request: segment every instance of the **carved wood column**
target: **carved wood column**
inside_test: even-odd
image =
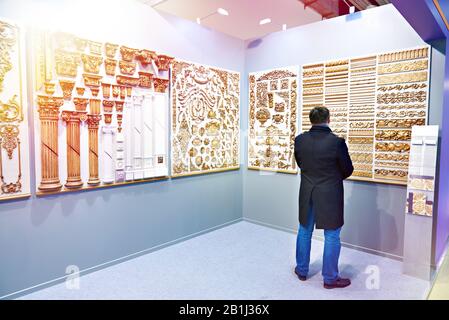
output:
[[[81,177],[80,150],[80,123],[87,120],[87,112],[63,111],[61,116],[63,121],[67,122],[67,181],[64,187],[71,188],[80,188],[83,184]]]
[[[39,190],[47,192],[60,190],[62,187],[59,177],[58,148],[58,129],[59,109],[64,103],[63,97],[56,97],[44,96],[38,95],[38,108],[40,124],[41,146],[41,181],[38,187]]]
[[[99,176],[98,163],[98,134],[99,124],[101,120],[101,115],[93,114],[89,114],[87,119],[89,138],[89,179],[87,183],[92,186],[100,184]]]

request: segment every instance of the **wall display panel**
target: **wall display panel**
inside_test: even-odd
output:
[[[299,67],[290,67],[254,73],[249,74],[249,95],[250,99],[249,114],[248,165],[248,169],[263,170],[297,174],[297,169],[294,154],[294,142],[297,131],[297,86]]]
[[[355,169],[351,179],[358,180],[406,185],[407,181],[412,126],[422,126],[427,124],[429,92],[430,66],[430,47],[427,46],[393,52],[306,65],[302,69],[302,131],[310,130],[311,125],[307,115],[314,106],[327,106],[331,113],[331,127],[333,132],[346,140]]]
[[[29,143],[28,134],[28,122],[26,100],[26,79],[25,75],[23,35],[20,27],[10,22],[0,18],[0,181],[0,200],[6,200],[16,198],[26,197],[30,195]]]
[[[169,103],[169,70],[173,58],[145,49],[137,49],[106,42],[97,42],[66,33],[34,32],[33,37],[34,88],[35,116],[36,173],[37,181],[36,185],[38,194],[44,194],[87,189],[145,181],[168,176],[168,125]]]
[[[172,67],[171,81],[172,103],[172,129],[171,140],[172,164],[171,173],[173,177],[199,174],[238,169],[239,165],[240,91],[240,73],[183,61],[175,60]]]

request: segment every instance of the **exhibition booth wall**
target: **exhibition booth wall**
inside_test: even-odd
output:
[[[246,73],[294,65],[305,65],[324,61],[366,56],[374,54],[409,48],[422,47],[425,43],[396,9],[392,4],[349,15],[306,25],[269,35],[261,39],[246,42]],[[360,249],[387,255],[391,257],[401,258],[403,253],[406,187],[397,185],[351,181],[345,181],[345,225],[342,231],[342,242]],[[300,176],[276,173],[243,170],[243,215],[245,219],[291,231],[298,230],[298,196]],[[432,44],[429,115],[429,124],[442,125],[443,88],[444,77],[445,41]],[[247,131],[247,112],[242,112],[242,130]],[[247,156],[247,142],[242,147],[242,155]],[[432,223],[432,219],[422,219],[423,223]],[[301,94],[298,99],[301,106]]]
[[[25,289],[38,289],[64,280],[68,273],[77,270],[67,266],[73,266],[86,273],[243,219],[289,231],[296,231],[298,226],[297,203],[300,179],[299,175],[247,169],[248,156],[249,73],[332,60],[377,54],[390,51],[427,46],[392,4],[354,14],[303,26],[272,34],[253,41],[243,41],[208,29],[195,23],[157,12],[149,6],[132,1],[57,1],[7,0],[0,2],[1,17],[20,23],[29,30],[37,28],[68,32],[95,41],[107,41],[137,48],[146,48],[184,60],[234,71],[240,72],[240,169],[223,172],[175,178],[159,178],[154,181],[100,189],[54,194],[34,194],[38,183],[35,173],[35,143],[30,145],[31,183],[32,196],[28,199],[5,201],[0,204],[0,297],[12,297]],[[345,186],[346,212],[342,240],[348,246],[400,259],[403,253],[406,193],[406,186],[356,181],[346,181]],[[445,41],[431,43],[431,69],[428,123],[442,126]],[[28,115],[36,114],[32,89],[28,88]],[[27,83],[32,82],[33,62],[27,54]],[[447,237],[442,230],[437,250],[439,255]],[[301,106],[301,77],[298,77],[298,105]],[[33,123],[30,119],[30,141],[35,141]],[[432,218],[422,217],[429,224]]]
[[[33,194],[30,199],[1,202],[0,210],[0,297],[56,279],[61,281],[66,275],[66,266],[75,265],[82,271],[146,250],[163,246],[242,218],[242,190],[241,175],[239,171],[218,173],[118,187],[37,197]],[[133,1],[31,1],[0,1],[0,12],[3,17],[27,26],[69,32],[97,41],[105,41],[154,50],[185,60],[237,71],[244,73],[244,45],[242,41],[205,28],[189,21],[159,14],[149,6]],[[38,107],[29,103],[29,114],[36,113]],[[31,190],[35,190],[36,180],[32,173]],[[31,171],[34,172],[34,157],[31,155]]]

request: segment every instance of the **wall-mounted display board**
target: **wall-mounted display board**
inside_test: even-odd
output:
[[[299,67],[290,67],[249,74],[249,127],[248,150],[248,168],[250,169],[271,171],[296,174],[297,170],[294,154],[294,142],[297,132],[297,80],[299,71]]]
[[[171,162],[171,175],[175,177],[239,169],[239,155],[240,139],[239,135],[240,119],[239,115],[240,109],[240,73],[201,65],[188,62],[175,60],[172,65],[171,84],[172,103],[171,151],[172,155]]]
[[[430,46],[422,47],[362,57],[304,65],[302,69],[302,131],[309,130],[310,126],[308,115],[311,109],[316,106],[327,106],[331,113],[331,127],[334,133],[346,139],[355,169],[351,179],[407,185],[411,132],[413,126],[427,125],[430,69]]]
[[[407,190],[407,201],[406,212],[417,215],[432,216],[434,207],[435,180],[438,148],[438,132],[439,126],[417,126],[413,127],[412,132],[408,179]]]
[[[0,200],[4,200],[30,196],[29,144],[28,133],[28,124],[26,98],[26,81],[24,59],[24,50],[22,30],[16,25],[0,18],[0,181]]]
[[[36,185],[38,195],[76,190],[80,190],[145,181],[168,175],[168,125],[169,103],[169,70],[172,58],[146,49],[137,49],[113,43],[93,41],[65,33],[34,32],[33,37],[34,93],[35,115]]]

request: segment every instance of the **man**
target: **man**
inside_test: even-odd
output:
[[[316,107],[310,111],[309,116],[312,126],[311,130],[296,137],[295,142],[295,159],[301,171],[301,181],[299,197],[299,219],[300,225],[297,240],[297,248],[296,255],[297,265],[294,271],[300,280],[305,281],[309,270],[311,243],[312,234],[315,224],[317,229],[324,229],[325,240],[322,272],[325,289],[342,288],[350,285],[350,279],[339,278],[338,263],[341,248],[340,237],[340,232],[344,222],[343,216],[344,204],[343,180],[349,177],[354,170],[345,140],[333,134],[329,127],[330,119],[330,114],[328,109],[324,107]]]

